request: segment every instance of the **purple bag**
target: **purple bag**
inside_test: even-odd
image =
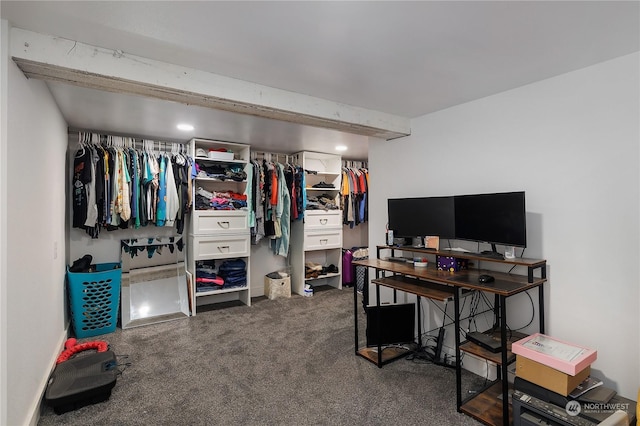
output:
[[[354,281],[353,267],[352,264],[353,255],[351,250],[345,250],[342,257],[342,285],[352,285]]]

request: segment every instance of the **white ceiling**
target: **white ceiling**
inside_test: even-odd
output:
[[[220,1],[176,2],[55,1],[1,1],[1,15],[13,26],[265,85],[382,112],[412,118],[477,99],[640,50],[640,1],[529,1],[414,1],[226,2]],[[190,139],[174,130],[174,123],[185,119],[196,125],[196,136],[250,143],[255,149],[285,153],[308,150],[331,152],[337,143],[349,145],[345,158],[362,159],[367,158],[367,137],[129,95],[114,94],[52,82],[48,84],[70,127],[168,139]]]

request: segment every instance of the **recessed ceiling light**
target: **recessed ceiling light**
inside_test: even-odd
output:
[[[178,129],[182,131],[192,131],[194,130],[194,126],[190,124],[185,123],[181,123],[176,126],[177,128]]]
[[[347,149],[347,147],[343,145],[339,145],[334,148],[338,151],[346,151]]]

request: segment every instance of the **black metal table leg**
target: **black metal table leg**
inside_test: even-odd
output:
[[[457,410],[459,413],[462,403],[462,388],[461,367],[460,344],[460,319],[459,306],[460,302],[459,297],[459,290],[457,287],[454,292],[454,326],[455,334],[456,370],[456,404]]]

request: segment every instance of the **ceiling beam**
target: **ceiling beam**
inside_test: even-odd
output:
[[[75,41],[37,33],[13,27],[10,35],[11,57],[28,78],[57,81],[110,92],[140,95],[171,101],[325,128],[389,140],[410,135],[410,119],[344,104],[218,75],[203,71],[132,55],[120,50],[105,49]]]

